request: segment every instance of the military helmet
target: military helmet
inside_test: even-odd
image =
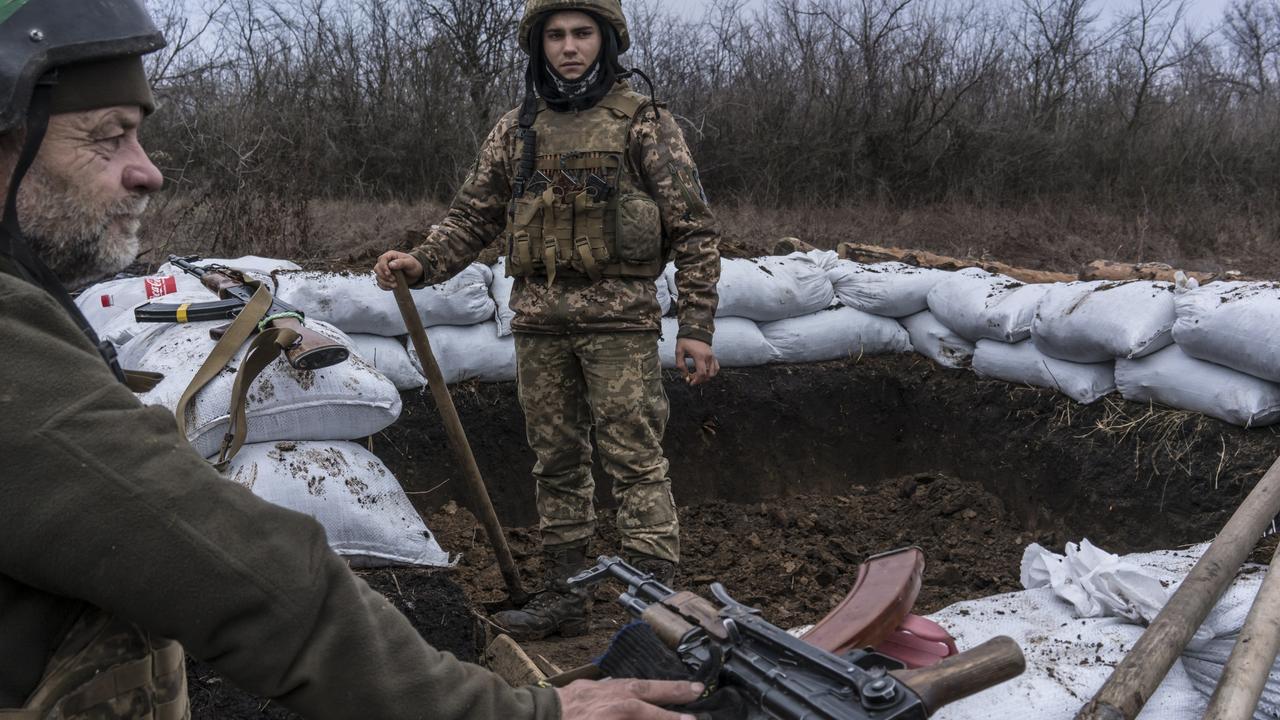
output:
[[[533,26],[538,19],[548,14],[560,11],[575,10],[590,12],[598,16],[613,27],[618,37],[618,52],[623,53],[630,47],[630,40],[620,0],[526,0],[525,10],[519,26],[518,36],[521,49],[528,55],[531,51],[531,37]]]
[[[62,66],[138,56],[163,48],[165,40],[148,15],[142,0],[0,0],[0,133],[7,132],[24,123],[36,82],[49,71]]]

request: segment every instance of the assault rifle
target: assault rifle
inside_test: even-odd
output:
[[[761,618],[759,610],[736,602],[719,582],[710,586],[718,605],[688,591],[676,592],[617,557],[601,556],[595,566],[568,580],[571,586],[589,586],[611,575],[629,586],[618,601],[634,616],[647,623],[661,642],[673,650],[695,678],[706,683],[708,688],[735,687],[752,706],[751,717],[781,720],[923,720],[942,706],[1019,675],[1026,667],[1021,650],[1011,638],[1001,636],[928,667],[904,671],[893,659],[860,648],[837,655],[792,636]]]
[[[173,322],[182,323],[213,320],[233,320],[245,309],[255,294],[258,283],[247,279],[241,272],[221,265],[198,266],[193,263],[201,258],[195,256],[183,258],[171,255],[168,260],[172,265],[200,279],[202,284],[222,299],[212,302],[173,304],[148,303],[135,309],[135,319],[139,322]],[[277,328],[293,331],[297,337],[283,351],[291,366],[299,370],[314,370],[338,364],[348,359],[349,350],[341,344],[306,328],[302,311],[273,297],[264,317],[258,323],[258,329]],[[222,326],[211,331],[213,339],[220,339],[227,326]]]

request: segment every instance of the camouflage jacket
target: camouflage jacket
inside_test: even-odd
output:
[[[676,288],[679,335],[711,343],[717,302],[716,285],[719,279],[719,229],[702,193],[697,171],[682,133],[669,111],[644,108],[630,127],[628,170],[658,205],[663,228],[676,266]],[[518,136],[517,108],[504,116],[490,132],[470,173],[453,200],[447,216],[412,253],[424,266],[423,285],[443,282],[467,266],[504,231],[522,143]],[[552,284],[517,277],[512,293],[513,329],[518,332],[558,333],[660,330],[660,312],[654,281],[634,278],[606,278],[594,282],[585,277],[560,277]],[[630,90],[624,81],[613,92]]]

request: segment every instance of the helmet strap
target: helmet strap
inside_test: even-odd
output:
[[[7,258],[12,260],[10,264],[18,276],[51,294],[68,313],[82,332],[97,349],[120,382],[126,382],[124,373],[118,362],[114,345],[100,339],[58,278],[38,256],[32,252],[22,233],[17,210],[17,198],[20,185],[34,161],[47,131],[50,114],[50,96],[56,81],[56,71],[44,76],[36,85],[28,108],[24,144],[10,180],[0,227],[0,260]]]

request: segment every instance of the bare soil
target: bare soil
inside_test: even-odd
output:
[[[1084,407],[1046,391],[977,379],[967,371],[944,370],[916,356],[896,356],[798,366],[728,369],[711,385],[691,389],[671,375],[665,384],[673,409],[665,444],[682,522],[683,561],[676,585],[703,593],[717,579],[740,601],[760,607],[778,626],[797,626],[815,621],[845,594],[865,557],[907,544],[924,548],[928,564],[917,609],[927,614],[953,602],[1017,589],[1019,560],[1026,544],[1035,541],[1055,549],[1084,536],[1115,552],[1180,546],[1210,538],[1275,457],[1276,432],[1268,429],[1241,430],[1197,415],[1109,399]],[[445,548],[462,556],[454,571],[383,570],[365,578],[405,610],[428,641],[470,659],[491,630],[479,617],[485,605],[503,601],[505,589],[482,530],[474,519],[436,411],[425,393],[405,393],[401,421],[375,438],[374,448],[402,482]],[[540,585],[541,566],[524,425],[512,382],[455,385],[453,395],[528,589]],[[598,656],[625,617],[615,603],[617,587],[598,586],[590,634],[529,644],[528,650],[563,669]],[[235,689],[197,663],[189,675],[196,718],[276,718],[290,715]],[[618,548],[607,479],[597,467],[597,501],[602,510],[594,553],[613,553]]]

